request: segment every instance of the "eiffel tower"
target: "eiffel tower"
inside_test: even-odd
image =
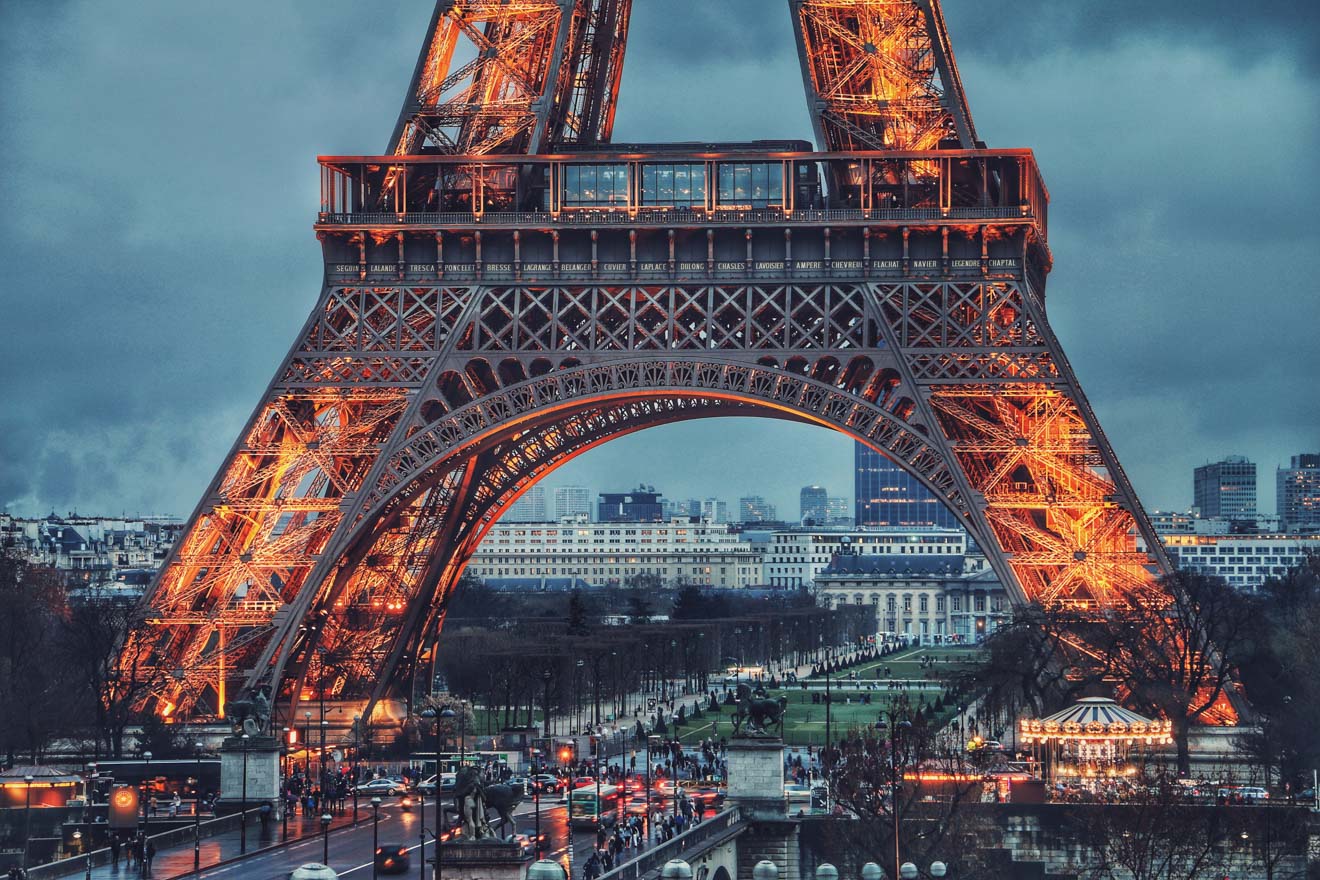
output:
[[[942,499],[980,546],[1013,599],[1099,609],[1155,590],[1169,563],[1045,316],[1048,194],[1031,150],[986,148],[977,138],[938,0],[788,0],[816,143],[611,144],[632,0],[439,0],[385,154],[321,158],[321,203],[314,227],[324,255],[325,281],[304,327],[198,505],[147,597],[149,625],[125,647],[121,663],[161,677],[143,706],[173,719],[215,719],[231,695],[267,689],[287,722],[298,699],[353,701],[366,710],[405,692],[413,670],[430,658],[452,589],[488,527],[534,482],[575,456],[622,435],[681,420],[748,415],[837,429],[889,457]]]

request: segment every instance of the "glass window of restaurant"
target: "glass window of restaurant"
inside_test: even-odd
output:
[[[648,206],[704,207],[706,198],[706,173],[704,163],[680,163],[676,164],[647,164],[642,166],[641,205]]]
[[[781,206],[783,201],[783,167],[781,163],[743,162],[719,163],[718,170],[718,204],[722,207],[740,207],[761,208]]]
[[[563,206],[597,208],[626,207],[628,203],[628,168],[626,164],[606,164],[602,165],[568,165],[563,168]]]

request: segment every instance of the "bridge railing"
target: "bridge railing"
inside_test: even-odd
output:
[[[647,875],[658,871],[669,861],[697,850],[702,850],[716,840],[726,835],[740,823],[741,818],[737,807],[731,807],[692,828],[601,875],[600,880],[640,880]]]

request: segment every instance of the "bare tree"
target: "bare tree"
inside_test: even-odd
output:
[[[968,843],[981,819],[965,808],[980,795],[983,774],[972,767],[954,737],[937,733],[905,699],[892,705],[885,728],[853,730],[834,748],[823,753],[832,798],[840,810],[855,821],[829,823],[835,851],[845,851],[882,865],[890,878],[899,876],[895,859],[925,864],[938,859],[947,863],[954,877],[973,878],[978,876]]]
[[[144,639],[130,640],[128,636],[146,624],[142,609],[126,604],[85,603],[72,605],[60,622],[59,648],[83,702],[91,707],[95,754],[119,758],[123,756],[125,729],[142,718],[135,708],[161,684],[162,673],[144,662],[150,649]]]
[[[54,571],[32,564],[11,550],[3,548],[0,552],[0,739],[6,760],[12,764],[19,754],[26,753],[34,762],[38,760],[49,738],[68,723],[67,668],[61,661],[57,641],[59,621],[64,612],[64,591]]]
[[[1169,599],[1166,604],[1150,603],[1135,596],[1113,617],[1109,629],[1114,640],[1130,702],[1137,709],[1170,719],[1177,751],[1178,771],[1184,775],[1190,772],[1189,729],[1227,702],[1234,687],[1233,670],[1249,643],[1253,610],[1240,594],[1222,580],[1186,571],[1164,577],[1160,583]]]

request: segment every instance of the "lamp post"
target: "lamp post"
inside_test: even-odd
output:
[[[419,806],[419,848],[418,852],[419,866],[419,880],[425,880],[425,863],[424,856],[426,839],[425,818],[425,793],[419,791],[418,802]],[[437,740],[439,736],[439,717],[434,708],[428,706],[419,713],[420,718],[436,724]],[[437,747],[437,763],[435,783],[435,787],[437,798],[437,813],[439,813],[439,797],[440,777],[439,756]],[[424,734],[424,727],[419,732],[419,740]],[[422,772],[424,775],[424,757],[422,763]]]
[[[284,802],[282,806],[282,842],[287,842],[288,838],[289,802],[289,768],[290,758],[288,749],[290,728],[283,728],[284,741],[281,754],[283,777],[281,790]]]
[[[831,740],[831,733],[832,717],[831,713],[832,705],[831,676],[830,670],[827,665],[825,669],[826,692],[825,696],[826,708],[826,730],[825,745],[828,750]]]
[[[83,852],[85,859],[85,880],[91,880],[92,874],[92,853],[90,837],[90,828],[89,831],[89,839],[83,847]],[[75,831],[73,835],[74,840],[81,843],[82,839],[82,835],[81,831]]]
[[[377,858],[379,850],[378,830],[379,816],[379,809],[382,802],[380,796],[374,796],[371,801],[373,812],[373,841],[372,876],[373,880],[377,880],[378,876],[378,862]]]
[[[249,734],[245,733],[241,736],[243,751],[243,772],[241,788],[240,831],[240,854],[246,854],[246,840],[247,810],[246,800],[248,772],[248,750],[250,739]]]
[[[645,780],[646,792],[646,805],[645,828],[649,844],[652,829],[651,810],[652,766],[652,740],[657,737],[647,735],[646,743],[646,776]]]
[[[543,707],[543,725],[544,729],[543,734],[546,738],[550,736],[550,710],[549,691],[552,674],[549,669],[544,669],[541,676],[543,683],[544,698]]]
[[[535,816],[535,856],[539,860],[542,852],[540,798],[542,782],[539,778],[541,774],[540,749],[532,749],[533,759],[532,776]]]
[[[146,841],[149,837],[149,820],[150,764],[153,754],[149,751],[144,751],[143,756],[145,764],[144,777],[144,795],[142,799],[143,821],[143,832],[142,830],[144,849],[143,855],[145,855],[145,845]],[[147,872],[144,868],[144,874]]]
[[[326,766],[327,755],[326,748],[326,742],[328,722],[324,717],[324,708],[322,703],[322,718],[320,724],[319,784],[322,794],[322,803],[328,805],[330,801],[330,796]]]
[[[333,816],[326,812],[321,815],[320,820],[322,830],[323,844],[323,864],[328,865],[328,835]]]
[[[201,780],[203,744],[200,742],[195,743],[196,779],[194,817],[194,861],[193,869],[194,873],[200,873],[200,821],[201,799]]]
[[[585,663],[583,659],[576,659],[575,664],[574,688],[573,729],[571,733],[576,736],[580,731],[581,680]]]
[[[440,827],[443,816],[439,795],[441,766],[441,732],[439,719],[445,719],[451,722],[456,714],[451,706],[447,706],[438,713],[435,729],[436,782],[435,786],[436,798],[437,831],[436,838],[438,842],[442,831]],[[460,750],[460,769],[462,769],[464,761],[464,755]]]
[[[25,821],[24,846],[22,862],[24,870],[28,867],[29,843],[31,838],[30,829],[30,811],[31,789],[34,778],[31,774],[24,775],[25,789]]]
[[[889,728],[889,733],[892,781],[891,786],[891,808],[893,823],[894,864],[898,872],[901,864],[899,795],[901,791],[901,775],[898,762],[897,747],[898,737],[911,729],[912,725],[908,719],[898,720],[891,709],[890,714],[893,725],[887,724],[883,717],[875,723],[877,730],[884,731]]]
[[[353,757],[350,767],[353,801],[353,823],[355,827],[359,820],[359,806],[357,785],[358,781],[358,770],[359,732],[361,721],[361,715],[355,715],[353,719]]]
[[[310,771],[310,732],[312,713],[309,709],[304,712],[305,721],[303,743],[305,757],[304,764],[304,773],[306,780],[306,784],[310,787],[311,782]]]

